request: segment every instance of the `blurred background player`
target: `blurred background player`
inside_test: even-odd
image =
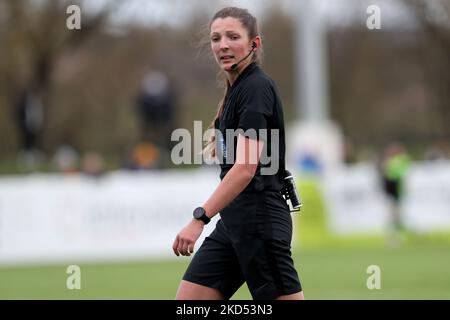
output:
[[[394,246],[399,245],[401,232],[404,228],[401,215],[401,202],[404,189],[404,180],[410,166],[411,160],[406,148],[403,144],[396,142],[388,145],[384,151],[381,164],[381,173],[383,185],[383,190],[389,200],[390,229],[388,232],[388,237],[389,245]]]

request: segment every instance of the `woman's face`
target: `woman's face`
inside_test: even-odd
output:
[[[225,18],[217,18],[211,25],[211,31],[210,36],[212,51],[217,62],[221,69],[225,71],[231,71],[231,66],[239,61],[249,53],[251,49],[250,40],[248,36],[247,31],[239,20],[231,17]],[[250,59],[249,61],[245,61],[238,66],[241,67],[249,63]]]

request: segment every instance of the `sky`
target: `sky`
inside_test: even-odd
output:
[[[267,8],[277,6],[288,15],[295,19],[304,4],[304,0],[127,0],[126,5],[122,5],[112,16],[113,24],[119,24],[132,22],[149,26],[164,25],[180,27],[189,22],[195,14],[202,13],[210,17],[219,9],[226,6],[236,6],[246,8],[263,22]],[[312,3],[316,8],[321,16],[331,25],[343,25],[353,23],[359,23],[364,24],[369,15],[366,11],[369,5],[374,4],[380,7],[382,24],[386,27],[410,27],[416,24],[415,18],[401,0],[313,0]],[[449,17],[437,5],[440,0],[427,0],[426,4],[430,8],[429,14],[438,20],[449,23]],[[113,0],[90,0],[85,2],[86,10],[96,10]]]

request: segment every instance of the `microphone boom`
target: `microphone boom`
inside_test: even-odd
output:
[[[252,44],[252,48],[250,52],[242,59],[236,63],[231,66],[231,70],[233,70],[234,71],[240,63],[247,59],[254,51],[255,47],[256,49],[256,44],[254,41]]]

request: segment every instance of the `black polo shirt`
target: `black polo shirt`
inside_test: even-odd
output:
[[[233,150],[227,150],[228,143],[226,129],[240,130],[248,138],[265,140],[263,153],[268,157],[261,158],[255,176],[244,191],[281,190],[284,176],[285,146],[285,134],[282,104],[274,81],[255,63],[251,63],[241,73],[230,88],[225,99],[223,111],[219,118],[215,123],[215,128],[221,131],[222,136],[216,139],[216,150],[220,161],[221,171],[220,178],[222,179],[235,163],[236,156],[237,134],[231,137],[228,131],[228,140],[233,139]],[[277,171],[273,174],[261,174],[261,167],[272,167]],[[272,141],[271,129],[278,129],[277,141]],[[278,157],[278,167],[273,161],[265,163],[273,157]],[[278,142],[278,151],[272,144]],[[264,135],[261,129],[266,129],[268,134]]]

